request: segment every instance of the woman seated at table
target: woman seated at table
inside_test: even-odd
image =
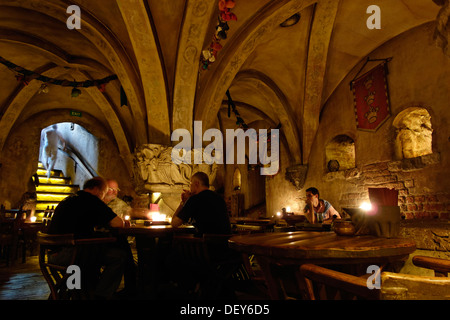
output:
[[[304,209],[304,214],[310,223],[331,223],[334,217],[339,220],[341,217],[340,215],[327,200],[319,199],[319,192],[317,188],[311,187],[306,190],[306,195],[307,199],[306,201],[306,205]]]

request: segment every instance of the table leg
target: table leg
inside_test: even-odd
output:
[[[285,296],[281,287],[280,282],[272,273],[271,263],[270,260],[265,257],[261,256],[255,256],[255,258],[258,262],[263,273],[264,277],[269,293],[271,300],[284,300]]]

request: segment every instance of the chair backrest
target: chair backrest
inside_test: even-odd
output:
[[[72,234],[50,234],[44,233],[39,231],[37,234],[38,243],[43,247],[49,249],[64,246],[71,246],[75,245],[74,235]]]
[[[181,234],[173,236],[173,246],[180,256],[187,259],[195,263],[204,263],[208,264],[217,261],[217,259],[222,257],[224,252],[232,249],[228,249],[228,239],[232,236],[227,234],[204,234],[203,237],[197,237],[191,234]]]
[[[332,270],[313,264],[305,264],[300,267],[299,287],[303,294],[305,299],[312,300],[349,300],[360,299],[375,300],[379,299],[379,290],[373,289],[369,289],[367,285],[367,281],[364,277],[359,277]]]
[[[434,270],[435,276],[438,277],[448,277],[448,276],[450,272],[450,260],[443,259],[439,258],[424,256],[420,256],[418,255],[413,257],[412,261],[414,265],[425,268],[429,269]]]
[[[23,223],[23,215],[24,211],[17,209],[6,210],[3,206],[0,212],[0,235],[2,235],[3,241],[10,238],[17,237],[20,229]]]
[[[262,233],[265,231],[266,227],[263,225],[258,225],[240,224],[237,224],[233,225],[233,231],[234,233],[243,234],[258,233]]]
[[[48,231],[54,212],[55,211],[50,209],[45,211],[42,219],[43,229],[44,233],[46,231]]]
[[[381,275],[381,299],[386,300],[450,300],[450,278],[436,277],[430,277],[406,274],[400,274],[388,272],[383,272]]]
[[[210,261],[208,254],[207,249],[205,242],[203,238],[197,237],[191,234],[182,234],[178,235],[174,235],[172,245],[173,243],[173,247],[181,258],[189,261],[193,263],[209,263]]]
[[[69,276],[66,272],[68,266],[74,263],[76,255],[76,250],[74,250],[70,261],[65,265],[60,265],[52,264],[49,260],[49,255],[56,250],[61,249],[61,247],[73,246],[75,248],[75,242],[73,234],[64,234],[58,235],[42,233],[40,230],[37,234],[37,239],[39,246],[39,264],[42,273],[49,286],[51,292],[49,298],[53,300],[67,299],[71,299],[71,292],[67,289],[66,280]]]

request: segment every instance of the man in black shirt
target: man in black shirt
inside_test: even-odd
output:
[[[191,178],[190,191],[183,192],[182,197],[182,202],[174,214],[171,223],[173,227],[177,227],[191,220],[199,235],[206,234],[231,234],[231,227],[225,201],[216,193],[209,189],[209,177],[203,172],[196,172]]]
[[[123,220],[119,217],[102,201],[106,194],[108,189],[106,181],[99,177],[86,181],[82,190],[73,195],[66,198],[56,207],[48,232],[51,234],[73,234],[75,239],[90,238],[94,238],[100,235],[95,228],[123,227]],[[105,299],[111,298],[114,293],[120,284],[122,278],[126,256],[125,251],[119,245],[113,244],[104,244],[100,245],[92,245],[84,246],[77,251],[77,262],[81,270],[82,285],[92,287],[94,298]],[[73,247],[67,247],[53,254],[50,258],[54,264],[65,264],[73,251]],[[101,266],[105,267],[98,280],[95,278]]]
[[[226,287],[223,280],[230,271],[236,268],[237,264],[227,262],[236,254],[228,248],[227,237],[224,241],[221,237],[222,241],[215,241],[208,244],[208,254],[211,264],[184,257],[183,254],[177,257],[177,251],[175,250],[169,261],[169,268],[171,268],[173,277],[181,288],[199,293],[201,298],[215,298],[229,293],[230,288]],[[171,225],[176,228],[185,223],[191,222],[195,226],[198,237],[206,234],[225,235],[231,235],[231,227],[225,201],[216,193],[209,189],[209,177],[203,172],[197,172],[191,178],[190,191],[183,192],[182,197],[182,202],[173,215]]]

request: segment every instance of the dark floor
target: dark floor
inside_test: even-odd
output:
[[[31,257],[27,257],[26,263],[21,263],[21,261],[16,262],[13,266],[6,267],[5,263],[0,264],[0,300],[45,300],[48,298],[50,291],[46,282],[40,271],[38,263],[38,256],[33,256]]]
[[[12,266],[7,267],[3,261],[0,264],[0,300],[47,300],[50,292],[47,284],[40,271],[37,256],[27,257],[26,263],[18,261]],[[236,286],[235,295],[236,300],[265,300],[268,298],[263,291],[265,286],[255,286],[249,282],[241,282]],[[155,298],[168,299],[169,296],[178,299],[190,299],[189,295],[182,296],[178,291],[169,291],[174,289],[165,287],[163,297],[161,295]],[[146,297],[137,297],[137,299],[146,299]]]

